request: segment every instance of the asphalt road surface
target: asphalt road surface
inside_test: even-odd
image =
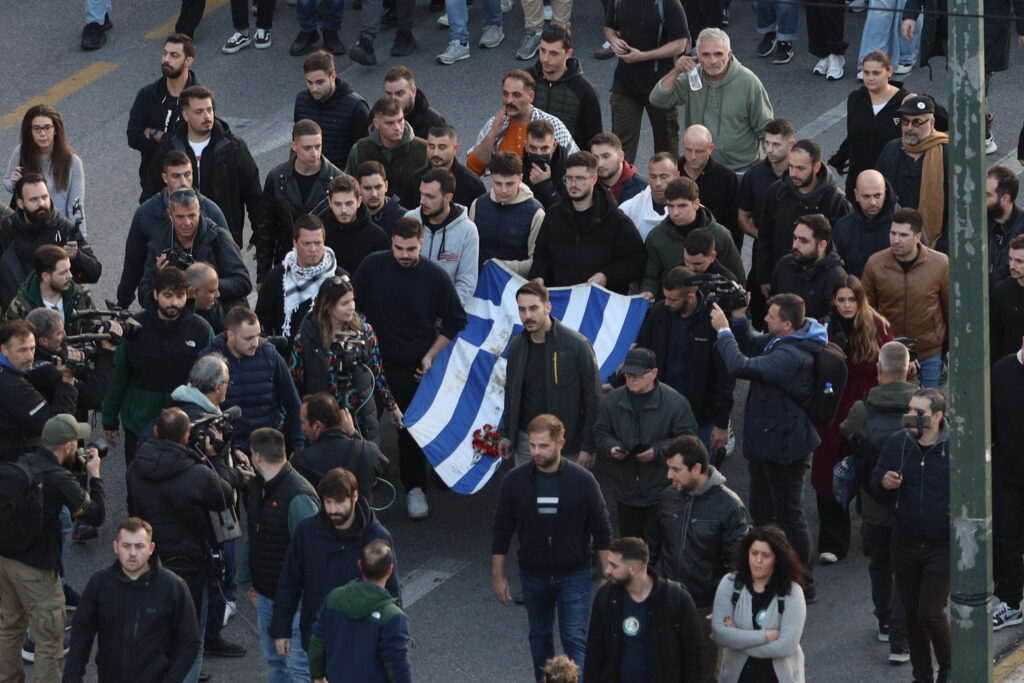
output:
[[[54,102],[64,117],[70,141],[85,161],[89,238],[106,269],[101,283],[93,288],[99,299],[113,296],[123,256],[122,245],[138,198],[137,154],[126,145],[127,114],[137,89],[157,78],[162,37],[171,31],[177,3],[140,0],[130,3],[115,1],[108,44],[99,52],[83,53],[78,47],[82,13],[80,2],[0,0],[0,12],[6,19],[0,49],[4,86],[0,91],[0,160],[5,164],[25,108],[36,101]],[[413,663],[417,681],[526,681],[531,679],[525,608],[503,608],[492,596],[490,586],[490,529],[499,476],[475,497],[430,490],[431,518],[417,524],[406,519],[403,498],[379,515],[395,537],[406,602],[415,640]],[[286,158],[294,96],[303,85],[301,61],[286,52],[298,29],[292,8],[278,1],[271,49],[223,55],[219,48],[233,31],[226,0],[209,0],[207,14],[197,33],[199,54],[194,67],[201,83],[215,90],[217,111],[249,145],[263,173]],[[909,666],[893,667],[886,662],[887,646],[876,641],[865,559],[858,549],[859,523],[855,522],[853,551],[842,563],[817,570],[818,602],[810,607],[803,641],[808,681],[902,681],[910,679]],[[512,57],[522,35],[522,11],[517,5],[505,18],[506,41],[494,51],[477,49],[482,14],[479,1],[470,12],[472,58],[450,67],[435,65],[433,57],[444,50],[448,37],[421,1],[416,11],[419,50],[404,62],[415,71],[419,86],[458,129],[467,152],[481,126],[500,104],[500,75],[523,64]],[[846,79],[832,83],[810,74],[815,59],[807,53],[803,26],[794,61],[777,67],[755,56],[754,20],[747,1],[733,2],[731,32],[736,57],[762,77],[778,114],[794,120],[802,136],[818,139],[827,159],[845,136],[845,99],[855,84],[855,64],[848,64]],[[109,545],[116,521],[124,515],[123,461],[116,451],[103,464],[108,493],[108,520],[98,540],[74,544],[69,561],[72,585],[81,591],[91,573],[114,559]],[[994,132],[1000,149],[989,161],[1015,164],[1022,72],[1020,52],[1014,47],[1011,70],[995,76],[989,105],[999,118]],[[601,6],[592,0],[577,6],[573,19],[577,46],[587,74],[601,90],[605,124],[611,127],[606,97],[615,63],[594,61],[589,55],[600,44]],[[257,638],[241,618],[234,619],[223,633],[250,649],[245,659],[207,659],[215,681],[254,681],[265,676]],[[382,93],[382,74],[399,61],[388,56],[393,30],[378,38],[378,67],[365,68],[338,57],[338,72],[371,102]],[[933,60],[934,73],[919,69],[904,79],[910,88],[948,101],[948,79],[941,60]],[[730,486],[747,496],[746,462],[737,454],[722,466]],[[852,62],[865,15],[846,15]],[[341,34],[345,44],[353,44],[358,32],[358,19],[347,9]],[[996,635],[997,651],[1019,636],[1020,630],[1009,628]],[[646,125],[638,158],[643,161],[653,152]],[[254,622],[254,610],[242,600],[241,617]],[[807,495],[807,510],[816,531],[813,495]],[[394,433],[385,433],[385,448],[394,453]]]

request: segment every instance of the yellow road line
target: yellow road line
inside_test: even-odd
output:
[[[1004,681],[1024,666],[1024,647],[1018,647],[997,664],[994,668],[993,680],[997,682]]]
[[[34,105],[44,103],[52,105],[80,90],[95,81],[118,68],[120,64],[108,62],[95,62],[86,67],[53,86],[45,92],[30,99],[0,118],[0,130],[5,130],[20,125],[26,111]]]
[[[149,31],[145,36],[146,39],[161,39],[174,32],[174,28],[178,18],[177,14],[163,24]],[[204,16],[228,3],[231,0],[208,0],[204,13]]]

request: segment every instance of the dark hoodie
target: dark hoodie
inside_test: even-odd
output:
[[[208,573],[209,547],[215,542],[208,512],[225,510],[233,500],[234,492],[227,480],[211,466],[199,460],[199,455],[186,446],[159,438],[150,438],[141,445],[128,469],[127,486],[131,504],[130,514],[146,519],[153,526],[153,539],[159,556],[165,566],[186,579]],[[215,466],[225,470],[220,464],[214,461]]]
[[[426,139],[430,129],[435,126],[445,123],[445,117],[436,110],[431,107],[428,99],[422,89],[417,89],[412,110],[405,114],[405,119],[412,126],[415,136]]]
[[[910,430],[902,430],[891,435],[886,441],[872,475],[871,491],[881,500],[894,502],[893,513],[894,529],[903,536],[916,541],[928,543],[948,543],[950,531],[950,511],[949,426],[944,420],[935,445],[922,447]],[[888,470],[901,473],[901,486],[894,490],[884,489],[880,483]]]
[[[407,212],[401,205],[400,198],[396,195],[391,195],[379,211],[369,215],[372,222],[381,227],[384,231],[388,239],[388,248],[390,248],[390,239],[393,226],[397,220],[405,216]]]
[[[602,121],[600,101],[596,88],[584,75],[582,66],[578,58],[572,57],[567,60],[567,70],[558,80],[551,82],[546,79],[539,60],[529,71],[536,81],[534,106],[562,121],[577,144],[582,149],[588,149],[590,140],[604,129]]]
[[[733,335],[724,330],[718,333],[716,347],[721,354],[727,368],[737,379],[751,379],[745,410],[743,443],[745,456],[748,460],[788,464],[810,455],[820,444],[818,433],[801,404],[812,397],[814,353],[820,352],[828,340],[826,327],[809,316],[793,334],[778,338],[768,334],[753,334],[749,319],[731,320]]]
[[[126,575],[116,559],[112,565],[93,574],[81,596],[72,625],[70,650],[64,662],[63,683],[80,683],[84,678],[94,638],[99,635],[96,663],[98,679],[102,683],[131,680],[141,683],[155,683],[184,680],[198,653],[199,637],[197,618],[186,584],[179,576],[162,567],[158,554],[149,558],[149,570],[133,581]]]
[[[227,122],[219,118],[215,118],[210,140],[202,156],[201,165],[197,165],[195,155],[188,141],[188,127],[185,121],[179,121],[170,132],[164,136],[150,166],[148,181],[143,199],[147,199],[165,187],[162,178],[162,160],[166,153],[172,150],[180,150],[188,156],[192,164],[194,181],[198,190],[217,204],[223,212],[231,234],[237,245],[242,246],[242,232],[247,210],[251,225],[260,225],[262,221],[261,187],[258,169],[244,141],[233,134]]]
[[[315,679],[325,678],[337,683],[410,683],[413,679],[409,657],[410,641],[408,618],[391,595],[382,587],[359,579],[331,591],[317,616],[309,648],[310,675]]]
[[[366,100],[346,81],[336,76],[334,93],[323,101],[316,101],[305,87],[297,94],[294,109],[294,120],[311,119],[320,125],[323,135],[323,154],[330,162],[339,167],[346,162],[351,148],[357,140],[366,135],[370,125],[369,107]]]
[[[699,228],[707,229],[715,239],[717,255],[716,260],[731,274],[730,279],[737,281],[743,280],[743,265],[741,255],[727,229],[715,221],[715,217],[707,207],[699,206],[694,221],[684,226],[677,226],[668,215],[651,230],[646,239],[647,263],[640,289],[654,294],[656,298],[661,298],[662,294],[660,283],[665,274],[674,267],[684,263],[684,246],[686,238],[692,230]]]
[[[294,615],[301,601],[300,627],[303,647],[308,651],[314,620],[320,607],[331,590],[361,577],[358,563],[364,546],[374,539],[382,539],[394,548],[390,533],[365,506],[357,505],[355,519],[350,528],[342,530],[334,528],[324,510],[300,522],[293,533],[279,581],[269,631],[271,638],[291,638]],[[396,560],[394,571],[387,584],[388,593],[401,600]]]
[[[15,211],[6,215],[0,224],[0,307],[6,307],[16,295],[19,288],[33,269],[31,261],[38,246],[51,244],[64,247],[68,241],[77,241],[78,253],[71,261],[72,273],[76,282],[93,284],[99,281],[103,269],[88,242],[82,234],[77,225],[51,208],[50,217],[45,223],[35,224],[25,218],[23,211]]]
[[[797,190],[787,172],[769,188],[759,228],[757,256],[757,284],[769,284],[775,266],[782,257],[791,252],[793,230],[798,218],[803,215],[821,213],[833,225],[850,211],[850,205],[841,189],[837,185],[830,169],[823,163],[817,174],[817,183],[811,193],[805,194]]]
[[[868,217],[857,202],[852,202],[852,210],[837,221],[833,226],[832,240],[836,250],[844,262],[848,273],[861,278],[868,259],[871,255],[890,247],[889,230],[893,214],[900,207],[896,200],[895,193],[889,181],[885,180],[885,200],[882,207],[873,219]]]
[[[324,216],[325,233],[325,244],[334,251],[337,265],[349,273],[354,273],[365,257],[374,252],[390,249],[390,240],[386,231],[372,219],[365,205],[360,205],[355,218],[350,224],[341,225],[331,212]]]
[[[790,293],[799,295],[805,301],[805,315],[810,318],[822,319],[830,310],[834,286],[847,275],[837,254],[830,250],[825,256],[806,266],[796,261],[791,254],[784,256],[776,266],[772,279],[772,293]]]
[[[887,141],[901,137],[900,114],[896,111],[909,94],[900,81],[890,81],[898,90],[876,114],[870,94],[863,85],[850,93],[847,100],[846,137],[835,154],[827,162],[840,172],[846,174],[846,193],[852,197],[858,175],[865,170],[875,168],[876,161]]]
[[[603,272],[607,278],[606,289],[624,294],[628,291],[629,285],[642,276],[647,257],[643,242],[637,229],[618,207],[615,201],[602,185],[598,184],[594,187],[592,208],[587,211],[589,222],[581,229],[577,229],[578,214],[569,200],[555,204],[546,214],[537,238],[533,263],[529,272],[529,278],[541,277],[548,287],[569,286],[586,282],[594,273]]]

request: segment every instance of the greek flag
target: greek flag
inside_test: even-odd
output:
[[[472,445],[474,431],[488,424],[497,429],[503,413],[505,376],[508,346],[511,339],[522,331],[515,294],[525,280],[494,261],[489,261],[481,271],[474,296],[467,308],[468,325],[434,361],[405,414],[405,424],[441,478],[456,492],[470,495],[481,489],[500,465],[501,459],[475,454]],[[584,285],[550,289],[553,316],[569,327],[580,332],[593,344],[602,379],[608,378],[621,363],[639,331],[648,308],[646,299],[612,293],[598,285]]]

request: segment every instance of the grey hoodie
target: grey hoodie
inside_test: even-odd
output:
[[[477,228],[473,221],[469,219],[466,207],[453,203],[450,209],[459,213],[452,221],[437,231],[432,230],[422,217],[420,207],[410,211],[405,216],[414,218],[424,224],[422,255],[441,266],[452,280],[463,308],[467,307],[475,291],[478,274],[479,237]]]

